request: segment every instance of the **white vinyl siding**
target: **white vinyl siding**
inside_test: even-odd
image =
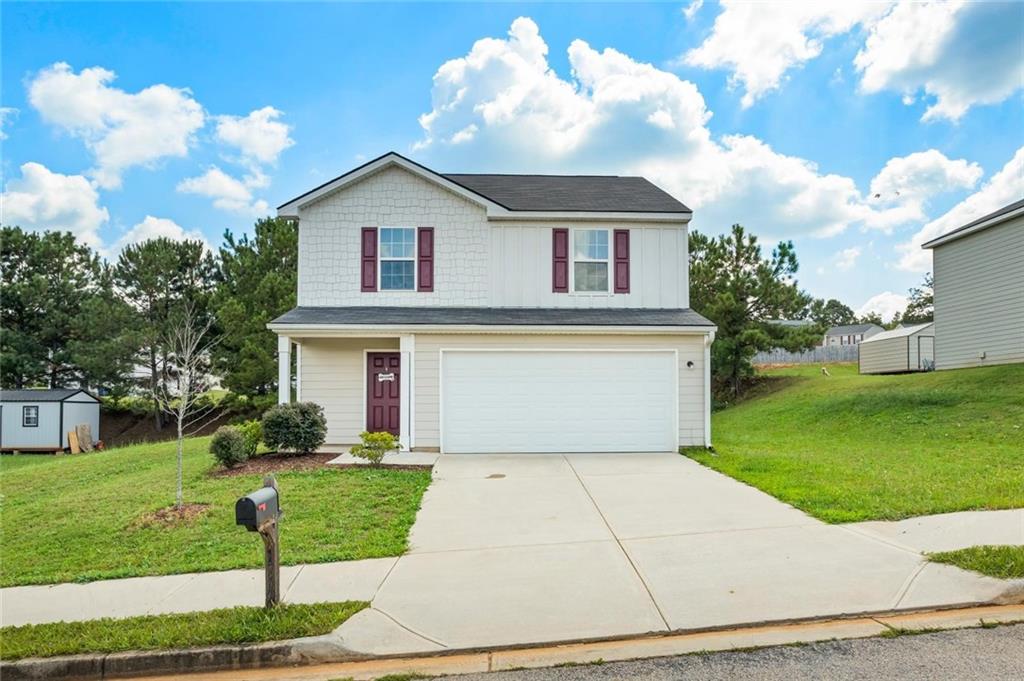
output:
[[[398,338],[362,339],[316,338],[299,339],[302,360],[299,376],[301,384],[302,400],[317,403],[323,407],[328,426],[326,445],[350,445],[358,442],[360,433],[365,430],[365,387],[366,381],[365,350],[399,350]]]
[[[640,349],[675,351],[678,357],[678,415],[677,422],[680,446],[701,446],[705,443],[704,426],[704,335],[621,335],[467,334],[417,334],[415,338],[415,446],[427,449],[440,448],[440,390],[440,350],[473,349],[595,349],[599,350]]]
[[[934,326],[929,326],[911,334],[887,338],[880,338],[859,344],[859,372],[863,374],[894,373],[925,370],[925,362],[934,363]]]
[[[93,440],[102,440],[100,429],[100,412],[98,403],[86,393],[79,393],[66,399],[64,403],[63,431],[61,435],[63,448],[69,446],[67,433],[81,424],[89,424]]]
[[[1024,362],[1024,218],[1020,217],[936,247],[933,251],[935,310],[935,349],[937,369],[949,369],[1007,363]]]

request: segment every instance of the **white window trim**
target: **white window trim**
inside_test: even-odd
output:
[[[418,291],[418,229],[415,227],[388,225],[390,226],[380,226],[377,231],[377,290],[380,292],[399,293],[409,293]],[[382,253],[381,241],[383,229],[405,229],[412,230],[413,234],[413,255],[410,257],[391,257],[385,258]],[[384,289],[382,285],[383,269],[383,263],[385,260],[392,261],[413,261],[413,286],[409,289]]]
[[[588,227],[586,228],[570,228],[569,265],[570,292],[575,295],[588,296],[606,296],[612,294],[613,274],[612,269],[614,245],[612,239],[612,229],[600,227]],[[576,262],[587,263],[605,263],[607,267],[607,287],[605,291],[576,291],[575,266]],[[577,258],[575,252],[575,237],[577,233],[586,231],[603,231],[607,234],[608,253],[605,259]]]

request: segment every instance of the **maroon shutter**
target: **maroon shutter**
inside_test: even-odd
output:
[[[629,230],[623,229],[614,230],[614,293],[630,293],[630,234]]]
[[[565,228],[557,228],[553,230],[553,292],[559,293],[560,292],[564,293],[568,292],[569,284],[569,230]]]
[[[361,292],[372,292],[377,290],[377,227],[363,227],[361,238]]]
[[[423,292],[433,292],[434,278],[434,227],[419,227],[417,233],[418,242],[417,255],[418,264],[417,271],[417,290]]]

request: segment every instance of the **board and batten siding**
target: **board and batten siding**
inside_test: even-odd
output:
[[[63,448],[69,447],[68,432],[82,424],[88,424],[93,439],[98,440],[102,439],[100,431],[100,413],[98,402],[89,395],[84,393],[79,393],[69,397],[64,401],[63,420],[63,426],[61,435]]]
[[[359,442],[359,434],[365,430],[365,389],[366,383],[365,350],[399,351],[399,342],[397,338],[365,338],[353,339],[331,338],[305,338],[300,341],[301,360],[299,377],[302,401],[316,403],[323,407],[328,426],[326,445],[349,445]]]
[[[1009,363],[1024,362],[1024,216],[1003,223],[933,248],[935,316],[935,356],[937,369],[951,369]]]
[[[389,167],[302,209],[299,226],[298,306],[407,306],[673,308],[688,308],[688,248],[686,223],[488,220],[485,208],[401,168]],[[630,229],[630,293],[552,293],[552,232],[554,228]],[[361,285],[361,236],[363,227],[434,227],[434,274],[432,291],[363,291]]]
[[[491,224],[491,305],[501,307],[689,308],[688,283],[688,236],[686,227],[661,223],[631,223],[619,225],[597,222],[500,221]],[[630,233],[630,293],[554,293],[552,285],[552,232],[553,228],[568,228],[570,243],[569,269],[573,268],[572,243],[574,229],[628,229]],[[610,255],[613,248],[610,233],[609,238]]]
[[[440,358],[442,349],[562,349],[650,349],[678,351],[679,382],[679,439],[682,446],[704,446],[704,335],[586,335],[428,334],[417,334],[415,338],[415,447],[431,449],[440,448]],[[687,362],[693,362],[693,367],[687,367]]]
[[[60,422],[60,402],[5,402],[2,406],[2,422],[0,426],[2,430],[2,447],[6,449],[48,449],[55,450],[61,447]],[[38,427],[22,427],[23,406],[38,406]]]

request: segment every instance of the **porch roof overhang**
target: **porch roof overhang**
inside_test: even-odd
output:
[[[296,307],[268,324],[268,328],[282,335],[396,335],[407,333],[686,333],[711,334],[717,329],[710,321],[690,309],[598,308],[540,308],[356,306],[352,307]]]

